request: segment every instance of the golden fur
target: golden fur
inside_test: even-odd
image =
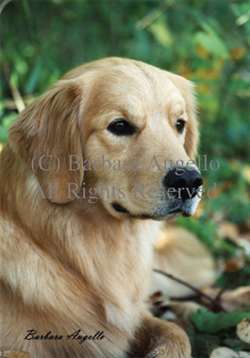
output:
[[[122,172],[100,167],[87,171],[81,166],[69,171],[69,154],[88,161],[96,160],[102,155],[110,160],[133,161],[143,163],[144,169],[135,177],[139,184],[159,187],[164,171],[153,172],[149,170],[149,157],[156,156],[163,160],[186,162],[194,157],[197,149],[198,131],[191,83],[183,78],[138,61],[114,58],[109,58],[78,67],[70,72],[20,114],[20,118],[11,129],[9,143],[3,150],[0,157],[0,227],[1,249],[1,304],[3,319],[1,323],[1,336],[5,350],[29,351],[34,358],[71,357],[154,357],[190,357],[190,347],[186,334],[174,324],[161,321],[149,315],[144,301],[149,291],[153,252],[153,244],[159,233],[161,223],[152,219],[140,220],[140,215],[152,215],[162,204],[158,199],[134,198],[130,190],[135,180],[134,171]],[[106,338],[97,342],[88,340],[81,344],[72,340],[53,341],[33,340],[23,340],[28,329],[36,329],[40,334],[50,331],[56,334],[67,335],[80,328],[88,335],[103,330]],[[136,136],[117,139],[105,130],[109,122],[116,117],[129,117],[140,130]],[[114,210],[101,188],[111,184],[121,186],[126,194],[120,201],[133,215],[122,214]],[[97,190],[98,201],[90,205],[88,197],[76,196],[81,192],[83,180],[87,192],[93,185]],[[177,135],[174,128],[174,122],[181,114],[188,123],[184,135]],[[39,165],[39,158],[44,155],[44,171]],[[55,171],[55,158],[60,160],[60,168]],[[74,183],[74,192],[68,191],[68,183]]]

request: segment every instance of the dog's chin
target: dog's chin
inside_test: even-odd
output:
[[[183,215],[186,216],[191,216],[195,214],[196,210],[201,199],[201,198],[198,194],[191,199],[186,200],[183,204],[182,209]]]
[[[166,208],[162,208],[155,211],[154,216],[158,218],[158,220],[161,219],[167,219],[177,215],[180,214],[186,217],[189,217],[195,214],[197,208],[201,198],[197,195],[192,198],[188,199],[184,201],[182,200],[178,200],[174,201],[167,206]]]

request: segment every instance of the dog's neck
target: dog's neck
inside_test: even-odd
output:
[[[158,229],[159,224],[150,220],[143,221],[129,218],[122,220],[114,218],[98,203],[90,204],[84,199],[64,205],[51,204],[48,200],[44,198],[37,180],[34,175],[7,146],[0,157],[0,164],[8,170],[0,173],[0,213],[4,212],[9,222],[18,227],[18,231],[22,230],[24,236],[47,254],[59,260],[64,257],[63,264],[83,275],[85,263],[93,264],[93,269],[102,271],[102,259],[112,260],[113,269],[117,264],[117,268],[124,266],[129,267],[138,266],[138,260],[148,260],[148,266],[150,266],[151,259],[152,243]],[[119,250],[128,251],[127,262],[119,262]],[[94,263],[99,257],[100,261],[98,265]],[[52,239],[45,237],[49,235]],[[67,263],[64,258],[68,259]]]
[[[13,253],[8,260],[8,267],[12,267],[12,272],[17,272],[23,277],[29,277],[29,284],[22,280],[17,280],[12,274],[6,284],[21,294],[25,304],[39,300],[40,304],[48,305],[57,310],[60,303],[60,308],[66,311],[70,305],[69,300],[78,299],[80,306],[84,308],[86,299],[85,292],[91,292],[93,305],[98,303],[100,310],[99,314],[105,315],[107,321],[120,329],[130,332],[138,319],[144,306],[144,300],[148,292],[152,266],[153,242],[158,233],[160,223],[149,220],[143,221],[133,219],[117,220],[109,215],[99,204],[89,206],[85,203],[73,203],[66,205],[53,205],[42,197],[37,180],[30,170],[19,160],[9,148],[5,148],[0,157],[0,167],[4,164],[5,171],[0,173],[0,235]],[[47,289],[54,286],[57,281],[63,285],[57,288],[61,297],[60,302],[55,297],[54,290]],[[39,282],[39,277],[43,277],[43,281]],[[125,277],[127,282],[124,288]],[[77,286],[71,286],[76,282]],[[67,295],[64,295],[66,289]]]

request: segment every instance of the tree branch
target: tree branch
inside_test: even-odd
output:
[[[220,309],[218,310],[224,311],[223,307],[220,304],[220,302],[218,302],[218,298],[216,299],[214,299],[189,283],[181,279],[174,276],[175,275],[170,274],[158,269],[153,269],[153,271],[166,277],[186,287],[187,287],[194,292],[200,297],[204,299],[207,303],[208,302],[212,309],[216,310]]]

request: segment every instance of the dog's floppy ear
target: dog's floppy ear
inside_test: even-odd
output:
[[[197,117],[197,109],[194,85],[192,82],[180,76],[168,72],[169,77],[180,91],[185,101],[186,105],[186,109],[188,117],[184,146],[187,153],[192,160],[194,160],[196,156],[198,148],[199,138],[198,124]]]
[[[83,169],[80,164],[75,168],[71,168],[71,161],[73,157],[78,159],[78,164],[83,161],[79,125],[80,108],[82,95],[80,86],[74,82],[70,81],[60,81],[56,86],[52,88],[44,95],[39,98],[21,113],[20,117],[10,130],[10,144],[12,148],[29,166],[37,178],[45,196],[49,200],[54,203],[63,204],[71,201],[75,198],[70,194],[70,187],[72,184],[80,190],[83,178]]]

